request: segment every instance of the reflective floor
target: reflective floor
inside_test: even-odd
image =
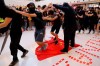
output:
[[[42,60],[38,59],[39,55],[37,56],[35,51],[38,46],[35,42],[34,39],[34,30],[31,31],[24,31],[21,39],[20,44],[25,48],[29,50],[29,52],[26,56],[25,58],[21,58],[22,52],[20,51],[18,51],[18,55],[19,61],[15,66],[100,66],[100,35],[98,35],[92,34],[92,31],[89,35],[88,33],[87,35],[88,31],[87,29],[83,35],[83,32],[79,33],[81,34],[77,34],[77,31],[76,33],[75,40],[76,38],[75,43],[78,44],[82,45],[82,47],[80,46],[72,49],[67,53],[63,53],[54,55],[49,57]],[[11,57],[9,47],[10,41],[10,37],[8,37],[8,39],[4,49],[1,55],[0,56],[0,66],[8,66],[9,64],[12,60],[12,55]],[[52,34],[51,36],[50,31],[51,27],[47,27],[46,30],[46,35],[44,41],[46,40],[50,40],[50,37],[52,37]],[[59,38],[63,40],[63,31],[64,30],[60,29]],[[3,43],[4,37],[5,36],[3,36],[1,37],[0,38],[0,49],[2,44]],[[47,54],[44,54],[44,58],[46,55]]]

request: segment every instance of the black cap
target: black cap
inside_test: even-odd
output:
[[[29,2],[31,3],[27,4],[27,7],[34,7],[35,9],[35,4],[33,2]]]

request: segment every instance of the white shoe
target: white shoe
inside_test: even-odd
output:
[[[48,44],[46,44],[43,46],[43,50],[46,50],[48,46]]]
[[[47,49],[48,45],[49,44],[46,44],[42,47],[38,48],[38,51],[42,51]]]

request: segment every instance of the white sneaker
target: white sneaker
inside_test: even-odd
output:
[[[43,50],[46,50],[48,46],[48,44],[46,44],[43,46]]]
[[[38,48],[38,51],[42,51],[47,49],[48,45],[49,44],[46,44],[42,47]]]

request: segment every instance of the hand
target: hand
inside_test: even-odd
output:
[[[12,7],[9,8],[13,10],[16,11],[16,8]]]
[[[48,7],[52,7],[54,5],[51,3],[49,3]]]
[[[30,17],[28,17],[28,20],[31,21],[33,19]]]

